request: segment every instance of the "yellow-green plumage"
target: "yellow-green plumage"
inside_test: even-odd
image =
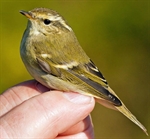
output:
[[[76,92],[95,97],[98,102],[103,105],[110,108],[118,110],[136,124],[148,135],[146,129],[132,114],[125,106],[123,103],[110,87],[105,79],[98,69],[86,54],[81,47],[72,29],[68,25],[64,19],[55,11],[44,8],[37,8],[28,12],[22,11],[20,12],[24,15],[29,19],[28,25],[23,37],[21,44],[21,48],[20,51],[22,59],[27,69],[32,76],[38,81],[42,84],[48,87],[64,91],[72,91]]]

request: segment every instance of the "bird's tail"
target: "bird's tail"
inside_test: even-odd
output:
[[[95,98],[97,102],[106,107],[109,108],[120,111],[123,115],[124,115],[129,119],[143,130],[146,134],[148,136],[147,130],[136,118],[127,108],[124,104],[115,93],[110,87],[108,87],[108,91],[117,97],[120,101],[122,105],[120,106],[116,106],[108,101],[104,99],[100,98]]]
[[[143,130],[146,134],[148,136],[147,130],[136,118],[128,109],[121,100],[122,105],[118,107],[116,106],[114,107],[129,119]],[[116,96],[116,95],[113,90],[109,87],[108,90],[113,94]],[[117,97],[119,98],[118,95]]]
[[[116,109],[126,116],[128,118],[142,129],[146,134],[148,136],[147,130],[136,118],[126,107],[122,102],[122,106],[118,107],[116,107]]]

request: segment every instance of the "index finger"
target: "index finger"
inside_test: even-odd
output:
[[[0,107],[1,113],[0,111],[0,116],[4,115],[6,113],[23,102],[26,100],[27,100],[33,97],[49,90],[49,89],[45,87],[39,83],[35,80],[29,80],[31,81],[27,81],[14,86],[10,88],[4,92],[0,95],[0,101],[1,99]]]

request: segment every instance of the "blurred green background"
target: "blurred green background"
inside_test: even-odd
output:
[[[27,80],[32,79],[26,70],[21,60],[19,52],[20,42],[28,20],[19,13],[19,10],[30,10],[36,7],[46,7],[57,11],[63,15],[73,29],[80,43],[83,48],[102,72],[110,85],[124,102],[127,106],[145,126],[148,130],[150,134],[150,80],[150,0],[127,0],[129,1],[121,0],[111,0],[95,1],[87,0],[77,1],[57,0],[38,1],[32,0],[31,2],[18,0],[1,0],[0,15],[1,15],[0,30],[1,39],[0,48],[0,91],[1,93],[8,88],[16,84]],[[92,113],[92,117],[95,129],[95,138],[100,139],[100,138],[105,139],[146,139],[148,138],[139,128],[118,112],[107,109],[100,105],[96,104],[96,107]]]

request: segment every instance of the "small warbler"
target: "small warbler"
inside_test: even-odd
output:
[[[147,130],[126,107],[120,99],[109,86],[103,75],[86,54],[81,47],[72,29],[66,22],[63,17],[59,15],[56,11],[44,8],[36,8],[28,12],[24,11],[19,12],[24,15],[28,18],[28,24],[23,36],[21,43],[20,54],[21,52],[21,57],[29,73],[38,81],[42,84],[49,88],[51,88],[63,91],[71,91],[76,92],[90,96],[93,96],[96,100],[96,101],[105,106],[119,111],[122,113],[133,122],[137,125],[148,135]]]

